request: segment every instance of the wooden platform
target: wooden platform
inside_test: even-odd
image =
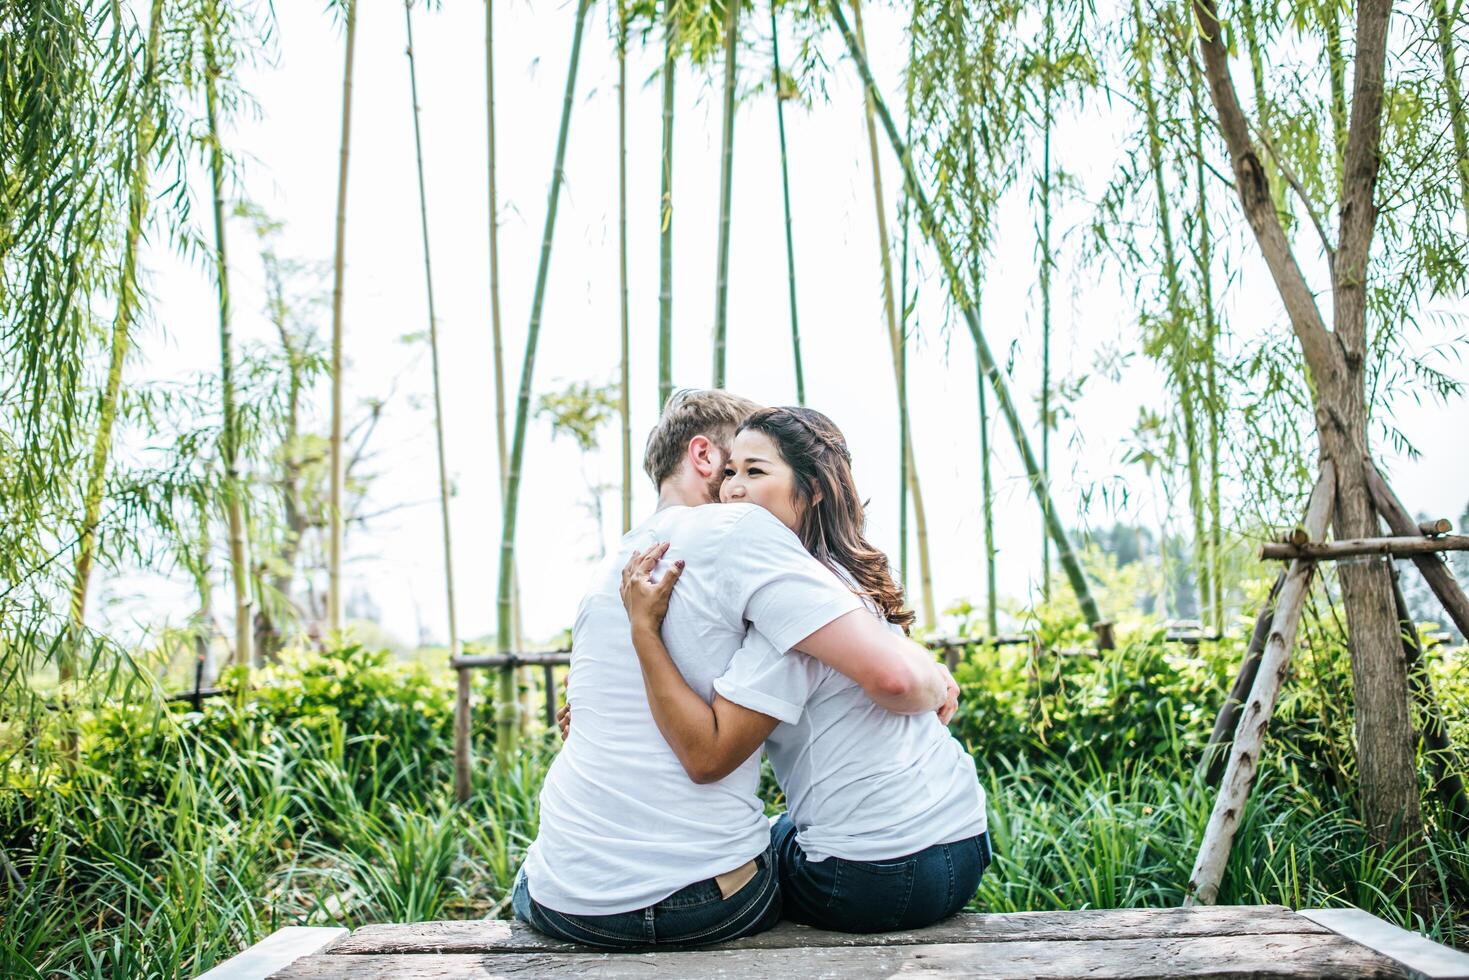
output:
[[[927,929],[870,936],[835,933],[786,924],[761,935],[703,950],[608,954],[545,938],[515,922],[462,921],[366,926],[348,935],[323,929],[317,951],[301,956],[301,934],[293,935],[292,959],[282,959],[274,978],[642,977],[798,978],[878,978],[912,973],[1001,978],[1088,978],[1243,977],[1266,978],[1469,978],[1469,957],[1356,910],[1319,910],[1297,913],[1280,906],[962,915]],[[245,980],[265,973],[233,973],[225,963],[209,976]],[[241,956],[259,955],[269,940]]]

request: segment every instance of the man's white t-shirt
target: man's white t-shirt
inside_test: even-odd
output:
[[[914,715],[895,714],[874,704],[855,681],[809,656],[787,648],[752,630],[726,673],[713,682],[715,690],[728,700],[782,721],[764,743],[807,860],[820,861],[830,856],[863,861],[887,860],[912,854],[928,847],[976,836],[987,829],[985,798],[973,760],[932,711]],[[878,616],[875,606],[867,600],[868,610]]]
[[[666,508],[623,537],[617,550],[600,564],[575,620],[567,698],[573,709],[571,733],[548,772],[540,799],[540,833],[528,852],[525,866],[530,893],[538,903],[568,914],[603,915],[645,908],[686,886],[737,868],[767,848],[770,833],[758,796],[758,754],[722,780],[704,786],[693,783],[653,721],[619,589],[622,571],[633,550],[645,550],[661,540],[672,543],[663,564],[682,558],[687,564],[672,597],[661,636],[688,685],[706,698],[747,636],[747,623],[781,649],[790,648],[833,620],[863,606],[849,588],[806,551],[794,534],[765,509],[746,503]]]

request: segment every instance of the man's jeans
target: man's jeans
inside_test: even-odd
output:
[[[512,905],[516,918],[549,936],[603,948],[624,949],[668,944],[707,945],[765,931],[779,922],[782,906],[771,852],[769,848],[755,859],[758,867],[753,878],[726,900],[714,879],[691,884],[645,909],[607,915],[576,915],[561,913],[539,904],[531,897],[524,869],[518,875],[513,892]]]
[[[878,862],[854,861],[831,856],[819,862],[807,862],[789,814],[781,814],[772,827],[772,846],[775,851],[785,917],[796,922],[839,931],[870,933],[924,927],[962,910],[974,893],[993,856],[988,833],[946,844],[938,844],[908,856]]]

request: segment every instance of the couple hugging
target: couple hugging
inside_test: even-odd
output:
[[[658,509],[599,568],[574,620],[566,737],[542,789],[539,831],[513,889],[515,916],[550,936],[607,948],[714,943],[764,931],[781,919],[856,933],[916,928],[955,913],[972,897],[991,858],[983,792],[972,760],[947,729],[959,692],[947,670],[905,634],[913,617],[883,555],[863,538],[864,516],[843,435],[823,414],[804,408],[764,408],[723,391],[684,391],[670,399],[648,441],[645,467],[659,491]],[[788,803],[788,811],[769,821],[757,796],[763,745]]]

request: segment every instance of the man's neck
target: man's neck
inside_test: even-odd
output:
[[[669,479],[660,486],[657,511],[674,506],[699,506],[709,502],[705,488],[689,486],[688,481],[676,479]]]

